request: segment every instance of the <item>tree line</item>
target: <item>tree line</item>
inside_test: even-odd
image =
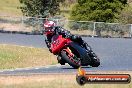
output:
[[[128,18],[126,16],[131,15],[130,11],[128,11],[129,4],[128,6],[127,0],[67,0],[71,3],[74,3],[74,5],[70,12],[70,18],[68,19],[79,21],[88,21],[105,22],[120,22],[118,21],[124,22],[129,19],[129,23],[131,23],[132,21]],[[28,16],[32,16],[39,17],[37,16],[45,17],[49,16],[49,13],[51,16],[55,16],[56,14],[60,14],[60,4],[65,5],[66,0],[19,0],[22,5],[20,8],[23,13],[23,15]],[[128,14],[124,14],[127,12],[128,12]],[[129,10],[131,10],[130,8]],[[121,18],[123,19],[120,19]]]

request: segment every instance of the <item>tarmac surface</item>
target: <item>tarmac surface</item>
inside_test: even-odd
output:
[[[99,67],[82,67],[87,71],[132,71],[132,39],[118,38],[97,38],[83,37],[83,41],[84,40],[91,46],[93,50],[98,56],[100,58],[101,64]],[[46,47],[44,40],[44,36],[42,35],[33,35],[15,34],[1,34],[0,32],[0,44],[10,44],[24,46],[34,47],[41,48]],[[67,64],[63,66],[62,66],[59,64],[55,65],[50,65],[42,67],[28,68],[20,68],[12,70],[0,70],[0,74],[8,74],[12,75],[17,74],[37,74],[54,73],[75,73],[76,71],[76,69],[74,69]]]

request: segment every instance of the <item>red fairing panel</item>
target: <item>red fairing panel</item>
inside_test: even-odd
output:
[[[51,45],[51,47],[52,53],[56,54],[57,53],[62,49],[69,40],[62,37],[62,35],[59,35],[57,39],[58,40],[53,41]]]

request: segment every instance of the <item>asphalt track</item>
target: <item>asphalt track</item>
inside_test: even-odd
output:
[[[94,52],[98,55],[101,61],[101,65],[98,67],[85,67],[83,68],[87,71],[132,71],[132,39],[116,38],[95,38],[83,37],[84,40],[92,47]],[[46,47],[45,43],[44,42],[44,36],[42,35],[31,35],[13,34],[0,34],[0,44],[10,44],[23,46],[36,47],[41,48]],[[13,70],[0,70],[0,74],[8,74],[12,75],[17,74],[36,74],[53,73],[75,73],[76,71],[76,69],[74,69],[68,65],[62,66],[58,64],[56,65],[50,65],[41,67],[29,68],[20,68]]]

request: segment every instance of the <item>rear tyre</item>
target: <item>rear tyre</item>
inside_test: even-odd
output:
[[[91,64],[89,64],[93,67],[98,67],[100,64],[100,60],[97,56],[92,50],[89,55],[90,55],[91,59]]]
[[[73,58],[73,61],[70,59],[69,58],[67,55],[68,54],[64,51],[61,51],[61,55],[64,60],[71,66],[76,69],[80,67],[81,66],[81,62],[80,60],[77,64],[76,62],[76,60],[75,62]]]
[[[99,58],[95,57],[92,59],[91,66],[94,67],[98,67],[100,65],[100,61]]]

